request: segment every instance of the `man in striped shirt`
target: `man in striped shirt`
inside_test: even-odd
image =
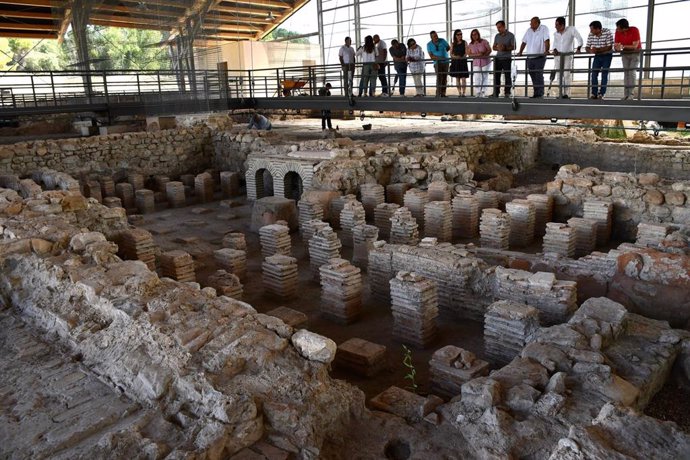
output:
[[[590,30],[586,46],[586,51],[595,55],[592,63],[591,76],[591,99],[603,99],[606,92],[609,70],[613,56],[613,47],[614,43],[613,36],[610,30],[602,27],[601,21],[594,21],[589,24]],[[598,77],[601,70],[601,84],[599,86]]]

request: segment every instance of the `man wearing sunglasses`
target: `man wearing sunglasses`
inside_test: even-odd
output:
[[[447,78],[449,69],[449,53],[450,47],[448,43],[445,39],[439,38],[436,31],[431,31],[430,33],[431,41],[428,42],[427,47],[427,51],[434,62],[434,66],[436,74],[436,97],[446,97]]]

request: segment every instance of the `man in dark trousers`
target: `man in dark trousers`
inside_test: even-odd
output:
[[[331,113],[330,109],[321,109],[322,121],[322,130],[325,130],[327,126],[329,130],[332,130]],[[330,90],[333,86],[329,83],[326,83],[323,87],[319,89],[319,96],[331,96]]]

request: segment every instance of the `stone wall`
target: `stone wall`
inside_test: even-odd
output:
[[[595,167],[603,170],[636,173],[649,171],[654,172],[665,178],[682,180],[690,178],[690,146],[681,146],[606,142],[593,138],[585,138],[568,135],[542,136],[539,141],[539,159],[542,163],[559,165],[575,163],[585,167]]]
[[[151,132],[141,132],[77,138],[32,141],[0,146],[0,172],[24,176],[39,168],[50,168],[77,176],[83,173],[111,173],[118,170],[141,173],[146,175],[161,174],[173,176],[185,173],[202,171],[211,166],[211,129],[198,125],[197,127]]]
[[[682,227],[690,225],[690,180],[671,182],[662,180],[658,174],[652,173],[635,174],[631,173],[603,172],[595,168],[581,168],[577,165],[567,165],[560,168],[555,180],[547,185],[547,193],[554,197],[554,214],[559,221],[571,216],[582,217],[584,200],[601,200],[613,203],[613,227],[614,237],[629,241],[634,241],[638,223],[643,222],[675,224]]]

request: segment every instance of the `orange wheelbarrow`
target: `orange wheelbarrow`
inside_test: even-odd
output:
[[[280,82],[282,89],[282,94],[286,97],[294,95],[301,95],[303,94],[301,90],[306,84],[308,82],[299,80],[288,79]]]

